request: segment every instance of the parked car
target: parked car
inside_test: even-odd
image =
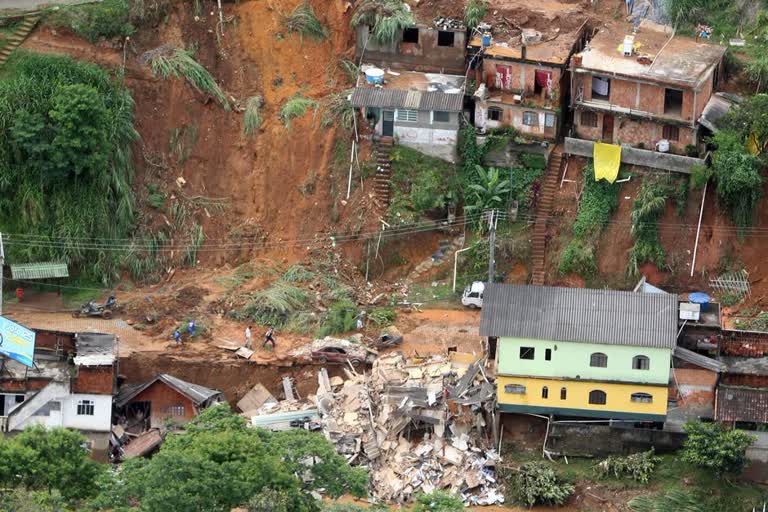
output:
[[[354,365],[366,362],[368,354],[364,349],[345,348],[337,346],[327,346],[311,352],[311,359],[322,364],[331,363],[344,364],[348,361]]]
[[[483,303],[484,283],[479,281],[475,281],[470,285],[466,287],[463,293],[461,301],[462,305],[474,309],[482,308]]]

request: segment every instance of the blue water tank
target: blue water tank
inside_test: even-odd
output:
[[[702,292],[693,292],[688,294],[688,298],[690,302],[695,304],[699,304],[701,312],[706,312],[711,301],[710,295]]]
[[[482,45],[483,48],[487,48],[491,46],[492,37],[490,32],[484,32],[481,37],[481,41]]]

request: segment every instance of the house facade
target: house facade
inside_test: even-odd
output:
[[[574,130],[577,138],[649,149],[665,146],[665,140],[671,152],[685,154],[687,146],[699,145],[699,119],[710,101],[718,85],[725,48],[720,46],[680,37],[658,30],[643,22],[636,34],[627,35],[606,29],[601,30],[588,44],[586,48],[572,58],[571,106],[574,112]]]
[[[532,413],[546,415],[663,422],[666,416],[671,353],[675,343],[677,319],[677,298],[671,295],[654,295],[606,290],[593,290],[492,284],[485,291],[480,333],[497,339],[497,407],[503,413]]]

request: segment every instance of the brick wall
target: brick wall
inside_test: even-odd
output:
[[[554,90],[558,90],[561,76],[561,69],[544,65],[537,65],[525,63],[500,60],[489,58],[484,58],[482,70],[484,83],[491,89],[496,89],[497,79],[497,66],[507,68],[510,79],[509,90],[518,91],[524,90],[528,95],[532,95],[535,88],[535,73],[537,70],[550,72]]]
[[[636,147],[641,144],[647,149],[653,150],[657,142],[662,139],[664,125],[650,120],[639,120],[614,115],[614,127],[612,136],[604,142],[627,144]],[[597,112],[597,127],[585,126],[581,124],[581,109],[576,108],[574,116],[574,124],[577,137],[587,140],[598,141],[602,140],[604,118],[605,114]],[[678,130],[679,134],[678,141],[670,141],[671,152],[680,154],[684,153],[686,144],[693,144],[694,132],[691,128],[680,126]]]
[[[28,391],[35,391],[43,389],[50,383],[50,379],[40,379],[30,378],[26,380],[4,379],[0,381],[0,391],[5,392],[12,393]]]
[[[55,350],[57,339],[62,343],[63,353],[65,355],[70,351],[75,351],[74,334],[64,333],[58,333],[54,331],[35,330],[35,346],[41,348],[52,350]]]
[[[757,388],[761,388],[768,387],[768,376],[760,375],[753,375],[731,374],[725,373],[721,379],[721,384],[733,386],[741,386]]]
[[[698,120],[712,95],[713,91],[714,69],[712,71],[705,81],[701,90],[697,93],[696,102],[696,107],[693,119]]]
[[[167,418],[172,418],[176,421],[182,423],[188,421],[196,416],[197,411],[192,401],[188,398],[163,382],[157,381],[134,397],[131,402],[147,401],[151,402],[151,427],[158,427],[163,426]],[[169,408],[175,406],[184,406],[184,414],[180,416],[174,416],[169,412]]]
[[[73,385],[73,392],[78,393],[107,394],[113,394],[114,388],[114,370],[112,366],[102,367],[91,367],[79,366],[76,378]]]
[[[717,373],[708,370],[696,368],[676,368],[674,372],[675,381],[678,387],[680,399],[679,406],[685,406],[695,404],[714,404],[715,393],[715,389],[717,382]]]

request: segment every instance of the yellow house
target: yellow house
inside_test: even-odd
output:
[[[677,297],[667,294],[651,294],[606,290],[595,290],[492,284],[485,289],[480,335],[497,338],[497,404],[500,412],[529,413],[567,417],[582,417],[665,422],[671,356],[677,333]]]

